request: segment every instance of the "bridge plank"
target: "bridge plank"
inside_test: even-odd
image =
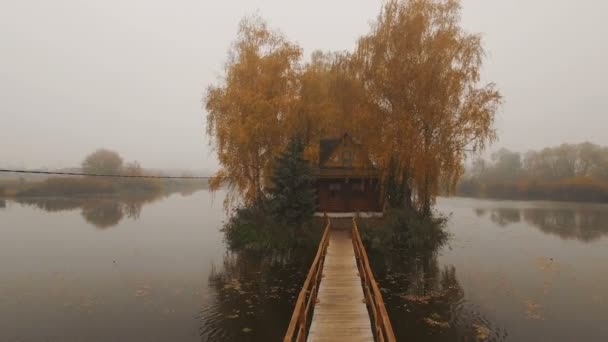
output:
[[[373,334],[369,314],[364,299],[363,290],[358,272],[350,231],[331,229],[329,239],[329,244],[323,267],[323,277],[321,281],[317,298],[318,302],[315,306],[307,341],[315,342],[332,341],[373,341]]]

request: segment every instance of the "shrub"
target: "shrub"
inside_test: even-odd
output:
[[[241,207],[234,210],[228,221],[222,229],[225,235],[225,239],[231,250],[245,250],[264,253],[268,252],[285,251],[295,248],[310,248],[315,249],[318,245],[324,225],[324,221],[322,222],[311,221],[300,229],[293,225],[289,225],[276,220],[270,213],[270,207],[269,202],[265,201],[249,207]]]
[[[235,209],[229,220],[225,225],[223,229],[226,241],[231,249],[241,249],[259,251],[270,249],[284,249],[288,247],[290,241],[293,236],[293,230],[289,229],[284,229],[278,225],[268,213],[267,205],[263,203],[259,203],[249,207],[243,207]]]
[[[362,233],[362,238],[366,243],[372,247],[389,248],[414,252],[413,253],[434,251],[445,244],[450,236],[446,230],[447,218],[436,214],[428,216],[423,216],[411,209],[400,208],[387,211],[383,219],[378,221],[361,221]],[[374,222],[372,227],[371,222]]]

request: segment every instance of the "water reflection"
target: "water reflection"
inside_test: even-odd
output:
[[[81,213],[85,220],[90,223],[101,229],[111,227],[117,225],[122,219],[124,215],[123,212],[123,204],[113,201],[103,201],[89,203],[84,203]]]
[[[521,221],[521,215],[519,209],[507,208],[503,208],[503,209],[491,211],[491,220],[501,226],[505,226],[513,223],[517,223]]]
[[[211,260],[221,260],[225,253],[219,228],[225,215],[221,205],[213,202],[213,195],[205,190],[188,197],[174,195],[149,205],[141,198],[109,198],[29,200],[21,205],[9,199],[6,210],[0,211],[0,341],[87,341],[94,342],[117,341],[199,341],[200,320],[196,318],[202,305],[209,300],[208,278],[211,271]],[[101,226],[108,226],[122,216],[122,223],[141,212],[141,218],[129,223],[127,229],[106,229],[99,235],[84,221],[81,213]]]
[[[22,198],[16,199],[17,203],[38,208],[48,212],[56,212],[76,210],[80,209],[82,217],[90,224],[100,229],[108,228],[116,225],[126,217],[132,219],[138,219],[144,205],[161,199],[167,196],[160,194],[150,194],[148,195],[129,195],[113,197],[81,197],[59,198]]]
[[[474,210],[475,214],[479,217],[484,216],[486,212],[486,210],[482,208],[475,208]]]
[[[202,341],[278,341],[282,339],[289,323],[294,305],[315,253],[318,241],[321,234],[320,227],[316,227],[304,239],[299,246],[281,251],[265,252],[256,252],[233,248],[224,255],[222,267],[215,267],[208,278],[213,299],[200,312],[200,336]]]
[[[505,226],[523,221],[535,227],[539,228],[542,232],[558,236],[563,239],[575,239],[584,242],[590,242],[595,241],[608,234],[608,209],[595,206],[587,206],[564,207],[558,207],[542,207],[510,208],[502,207],[489,209],[490,215],[490,219],[501,226]],[[479,214],[479,209],[475,209],[476,215],[481,216],[485,214]]]
[[[380,285],[385,303],[398,340],[450,341],[472,341],[477,340],[500,341],[506,339],[506,331],[496,326],[480,313],[479,309],[464,299],[464,291],[458,280],[455,266],[440,266],[437,260],[437,252],[419,254],[411,253],[395,253],[370,246],[369,254],[372,268]]]

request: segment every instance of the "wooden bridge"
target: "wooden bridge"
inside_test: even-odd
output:
[[[381,294],[370,267],[368,257],[362,242],[356,220],[353,217],[351,230],[332,229],[332,222],[328,219],[318,250],[297,300],[284,342],[303,341],[396,341],[382,298]]]

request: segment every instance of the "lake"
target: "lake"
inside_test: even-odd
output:
[[[178,194],[156,199],[88,199],[4,200],[0,205],[0,341],[265,341],[280,340],[286,328],[294,302],[314,254],[314,248],[266,255],[227,250],[220,230],[226,218],[222,205],[223,194],[200,191],[186,196]],[[500,341],[604,341],[608,339],[608,285],[608,206],[598,204],[480,200],[459,198],[440,198],[435,209],[449,216],[448,229],[452,236],[450,243],[432,255],[404,256],[370,254],[397,335],[400,340],[461,341],[489,340]]]
[[[372,267],[384,292],[384,297],[397,337],[401,340],[436,341],[473,341],[477,340],[502,341],[608,341],[608,327],[605,322],[608,315],[608,206],[600,204],[552,202],[501,201],[458,198],[439,198],[436,209],[449,217],[448,229],[452,236],[448,244],[436,253],[424,256],[371,255]]]

